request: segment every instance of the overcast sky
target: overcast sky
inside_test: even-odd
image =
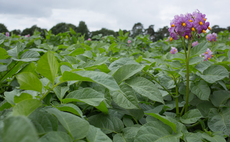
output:
[[[218,25],[221,27],[225,28],[230,25],[230,0],[0,0],[0,23],[4,23],[8,30],[18,29],[22,30],[31,27],[32,25],[36,25],[42,28],[50,29],[59,22],[71,23],[78,26],[79,22],[84,20],[90,31],[100,30],[102,27],[116,31],[120,29],[131,30],[135,23],[140,22],[144,25],[144,28],[148,28],[149,25],[155,25],[154,30],[156,31],[164,26],[169,26],[170,20],[172,20],[174,16],[180,14],[191,13],[197,9],[199,9],[202,13],[206,14],[207,19],[210,23],[210,28],[214,25]]]

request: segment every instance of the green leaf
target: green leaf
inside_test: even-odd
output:
[[[176,126],[176,124],[172,122],[165,117],[158,114],[152,113],[144,113],[151,116],[152,116],[156,118],[165,124],[171,127],[174,132],[177,133]]]
[[[201,80],[201,81],[194,83],[196,84],[192,87],[191,92],[195,94],[200,100],[209,100],[209,97],[211,93],[211,91],[208,85],[205,81]]]
[[[149,122],[140,127],[140,128],[135,137],[134,142],[177,142],[181,141],[179,140],[182,135],[174,134],[173,133],[172,129],[168,126],[162,123],[160,123],[157,121],[152,121],[150,122]]]
[[[224,135],[230,135],[230,108],[224,108],[222,112],[218,112],[218,110],[213,108],[213,109],[210,110],[208,122],[208,127],[214,132],[222,131]]]
[[[198,63],[204,60],[202,57],[194,57],[190,59],[189,60],[189,65],[197,64]]]
[[[29,115],[29,117],[31,121],[34,125],[37,131],[37,132],[39,135],[44,134],[51,131],[57,131],[58,129],[58,121],[56,117],[52,115],[41,109],[38,109],[36,110]]]
[[[34,62],[31,62],[31,63],[27,65],[21,70],[20,71],[19,73],[26,72],[30,72],[34,74],[35,76],[39,76],[38,75],[36,71],[35,72],[36,66]]]
[[[7,70],[7,65],[4,65],[0,64],[0,72],[8,71]]]
[[[113,142],[127,142],[122,133],[117,133],[119,134],[115,134],[113,137]]]
[[[5,100],[1,102],[0,105],[0,111],[2,111],[6,109],[8,109],[12,107],[12,105]]]
[[[69,86],[63,86],[65,87],[57,86],[53,89],[53,90],[58,98],[59,100],[63,100],[62,99],[66,93],[69,89]]]
[[[20,94],[20,96],[14,96],[14,103],[18,103],[24,100],[28,99],[32,99],[33,97],[33,96],[27,93],[24,93]]]
[[[203,72],[203,75],[199,73],[196,74],[198,75],[207,82],[209,83],[213,83],[219,80],[221,80],[225,78],[225,77],[229,77],[229,75],[228,70],[224,67],[220,65],[213,65],[209,67]]]
[[[74,91],[69,93],[63,100],[64,103],[73,102],[83,102],[93,106],[99,106],[101,102],[105,99],[104,96],[104,94],[98,92],[93,89],[89,88],[82,88],[84,89],[76,90]]]
[[[35,61],[39,60],[40,54],[36,51],[32,50],[28,50],[30,51],[27,51],[21,55],[20,59],[14,58],[12,58],[13,60],[18,61],[28,62]]]
[[[202,139],[201,135],[198,134],[200,133],[185,133],[185,134],[184,138],[185,142],[203,142]]]
[[[205,61],[203,62],[202,62],[196,65],[195,68],[201,72],[202,74],[203,72],[203,71],[207,69],[207,68],[213,64],[215,63],[209,61]]]
[[[104,133],[108,134],[114,132],[118,133],[119,132],[124,128],[124,126],[121,120],[118,118],[112,115],[99,114],[95,114],[97,115],[94,115],[88,118],[89,123],[94,126],[100,128]]]
[[[97,109],[106,114],[108,114],[108,109],[104,101],[103,100],[99,106],[95,106]]]
[[[95,60],[94,65],[101,65],[107,62],[109,58],[110,57],[98,57],[96,61]]]
[[[74,80],[84,81],[95,82],[111,90],[118,90],[120,89],[118,85],[113,77],[105,73],[96,71],[81,71],[73,72],[65,71],[62,76],[60,80],[65,81],[76,81]]]
[[[37,63],[37,68],[36,70],[42,75],[47,78],[48,78],[53,84],[56,77],[57,77],[59,66],[59,64],[55,57],[54,53],[50,51],[49,51],[45,53],[40,59]]]
[[[131,127],[127,127],[122,130],[124,134],[123,136],[126,141],[129,142],[133,142],[136,135],[139,130],[139,129],[141,126],[137,124],[138,125],[135,125]]]
[[[11,77],[15,74],[20,70],[22,65],[26,63],[22,62],[16,62],[18,63],[13,62],[12,64],[14,64],[12,68],[10,68],[8,72],[7,72],[0,78],[0,82],[2,82],[9,77]]]
[[[21,94],[19,90],[15,89],[14,90],[9,92],[5,91],[4,93],[5,99],[6,101],[13,105],[16,104],[14,102],[14,98],[15,96],[19,96]]]
[[[127,109],[137,109],[139,108],[138,101],[135,94],[134,90],[132,88],[125,84],[123,84],[120,86],[121,90],[114,91],[110,91],[110,95],[112,96],[114,102],[121,107]]]
[[[33,125],[29,119],[23,116],[18,116],[16,117],[10,117],[4,120],[3,123],[4,123],[3,127],[1,131],[1,138],[3,142],[38,142],[38,139],[36,131]]]
[[[192,109],[194,110],[190,110],[183,115],[180,119],[182,123],[189,124],[195,123],[195,122],[201,118],[202,118],[202,116],[199,110],[197,109]]]
[[[206,52],[206,51],[208,47],[208,42],[203,42],[201,43],[200,43],[196,46],[192,47],[190,51],[190,58],[192,58],[194,56],[198,56]]]
[[[84,53],[86,51],[82,48],[78,48],[69,53],[70,56],[74,56],[79,55]]]
[[[157,87],[156,87],[154,83],[153,83],[147,79],[142,77],[137,77],[126,81],[127,84],[131,87],[137,92],[141,95],[146,97],[153,101],[155,101],[159,102],[164,103],[163,98],[160,92]]]
[[[216,91],[214,91],[212,96],[210,98],[211,101],[214,106],[219,107],[223,107],[224,105],[230,97],[230,91],[220,90]]]
[[[72,138],[66,133],[64,132],[58,131],[54,132],[56,131],[51,131],[53,132],[50,132],[43,136],[39,139],[40,141],[41,142],[73,142]]]
[[[35,110],[43,104],[38,100],[34,99],[26,99],[28,100],[24,100],[15,105],[15,107],[13,109],[13,115],[15,116],[19,115],[23,115],[27,116],[29,115]]]
[[[139,65],[140,64],[136,62],[136,61],[129,58],[121,58],[113,62],[109,65],[109,69],[111,70],[115,70],[119,68],[123,65],[131,64],[135,64]]]
[[[225,138],[218,135],[211,136],[206,133],[204,133],[203,132],[202,137],[210,142],[226,142]]]
[[[81,139],[87,136],[89,129],[89,123],[85,120],[74,115],[66,112],[62,112],[55,108],[48,108],[47,111],[51,114],[55,115],[59,121],[62,125],[67,131],[74,139],[74,140],[79,139]]]
[[[113,75],[113,76],[119,85],[122,81],[123,81],[127,79],[137,73],[141,71],[144,67],[143,65],[135,64],[126,64],[128,65],[124,65],[119,68]]]
[[[7,52],[4,48],[0,47],[0,59],[5,59],[9,57],[8,53]]]
[[[77,106],[73,104],[60,104],[62,105],[54,106],[61,111],[69,112],[79,116],[82,117],[83,115],[83,114],[80,108]]]
[[[211,108],[215,108],[214,107],[210,101],[203,101],[197,105],[197,107],[201,113],[204,117],[207,117]]]
[[[18,81],[18,82],[20,85],[20,89],[30,90],[39,91],[37,92],[42,92],[42,84],[41,82],[33,73],[29,72],[23,72],[19,74],[16,77]]]
[[[88,141],[89,142],[112,142],[112,140],[104,133],[98,128],[94,127],[95,126],[90,125],[89,131],[87,136],[86,137]]]
[[[123,122],[126,127],[130,127],[134,125],[132,118],[132,117],[126,115],[124,116],[123,117]]]

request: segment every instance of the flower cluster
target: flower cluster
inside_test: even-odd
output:
[[[89,41],[91,41],[91,38],[86,39]]]
[[[8,38],[9,36],[9,32],[7,32],[5,33]]]
[[[128,40],[128,44],[132,43],[131,42],[131,40]]]
[[[171,42],[173,39],[176,40],[178,39],[178,36],[181,37],[183,36],[184,38],[188,39],[192,36],[192,32],[195,32],[199,34],[204,33],[207,29],[211,30],[211,28],[209,26],[209,22],[206,22],[207,18],[205,17],[206,15],[199,12],[199,10],[198,10],[192,13],[188,13],[184,15],[183,14],[174,16],[174,18],[170,23],[171,26],[168,31],[170,32],[171,40],[170,38]]]
[[[178,52],[177,48],[173,47],[171,47],[170,53],[173,54],[178,53]]]
[[[209,48],[208,47],[206,52],[202,54],[204,59],[204,61],[206,61],[212,58],[213,57],[212,53],[213,54]],[[200,56],[201,56],[201,55],[200,54]]]
[[[193,47],[199,44],[198,41],[196,41],[192,43],[192,47]]]
[[[217,38],[217,34],[215,33],[211,34],[208,34],[206,37],[206,39],[210,42],[215,41],[216,43]]]
[[[30,37],[30,34],[26,35],[24,36],[26,37]]]

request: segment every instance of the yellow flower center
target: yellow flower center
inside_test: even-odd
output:
[[[204,21],[207,21],[205,20],[207,19],[203,18]]]
[[[171,41],[174,39],[171,37],[170,40]]]
[[[182,26],[185,27],[186,25],[186,23],[182,23]]]
[[[205,54],[208,54],[206,51]]]
[[[213,55],[210,56],[213,57]]]
[[[170,52],[173,53],[173,51]]]
[[[171,27],[175,27],[175,24],[172,24]]]
[[[190,29],[193,31],[195,31],[195,28],[193,27]]]
[[[203,33],[205,33],[205,30],[202,30]]]
[[[210,59],[208,56],[208,61]]]
[[[185,38],[188,39],[188,35],[185,35]]]
[[[202,25],[204,24],[200,21],[199,24]]]
[[[176,49],[174,49],[174,52],[176,52]]]
[[[212,30],[210,29],[212,28],[208,27],[209,30]]]
[[[189,22],[194,22],[191,20],[189,20]]]

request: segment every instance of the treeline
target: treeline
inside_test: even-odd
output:
[[[69,28],[71,28],[77,33],[80,35],[84,35],[85,37],[85,39],[91,38],[96,35],[101,34],[102,34],[102,36],[112,35],[116,37],[117,35],[118,37],[118,31],[115,31],[104,28],[101,29],[96,31],[89,31],[89,30],[85,22],[84,21],[80,21],[77,27],[75,25],[62,22],[57,24],[50,29],[52,33],[56,35],[60,33],[63,33],[69,31]],[[165,27],[158,29],[156,32],[154,29],[154,25],[151,25],[147,27],[149,28],[144,28],[143,24],[139,22],[140,23],[135,23],[131,30],[123,30],[123,33],[129,32],[129,36],[134,38],[136,36],[140,34],[145,35],[149,35],[149,37],[152,41],[156,41],[160,39],[162,39],[169,36],[168,28],[170,27],[166,26],[163,26]],[[18,35],[22,35],[22,36],[30,34],[31,35],[33,34],[36,29],[41,33],[41,36],[45,37],[45,32],[49,30],[41,28],[36,25],[33,25],[32,27],[24,29],[23,31],[17,29],[10,31],[9,31],[5,25],[0,23],[0,33],[10,32],[11,33]],[[223,31],[228,30],[230,33],[230,26],[229,26],[226,28],[219,27],[218,25],[215,25],[211,27],[212,31],[213,32],[218,33],[221,31]]]

